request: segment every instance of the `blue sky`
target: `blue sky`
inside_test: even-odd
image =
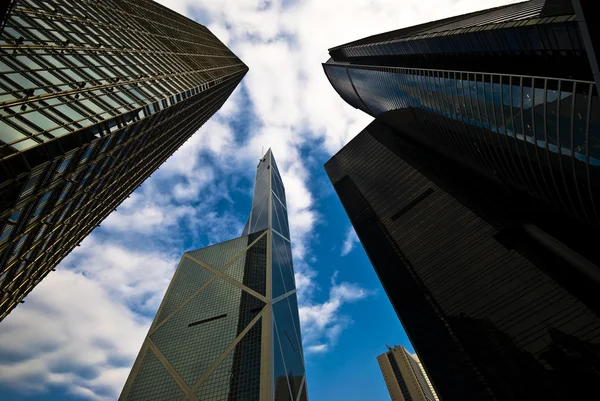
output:
[[[510,1],[440,0],[403,1],[403,5],[383,0],[270,0],[164,0],[160,2],[210,27],[251,69],[225,106],[152,176],[42,282],[0,326],[0,400],[112,400],[117,398],[182,252],[239,236],[250,209],[254,170],[263,148],[272,147],[286,188],[307,370],[310,401],[331,400],[389,400],[375,357],[385,351],[385,344],[410,344],[322,168],[325,162],[371,121],[370,117],[344,103],[329,85],[320,64],[328,59],[327,48],[372,34],[502,4]]]

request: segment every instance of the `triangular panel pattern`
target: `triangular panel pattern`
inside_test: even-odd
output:
[[[250,218],[249,216],[242,232],[242,236],[245,236],[249,234],[250,226]]]
[[[307,391],[306,380],[302,390],[301,394],[298,400],[299,401],[307,401]]]
[[[287,211],[284,209],[282,204],[274,197],[272,198],[273,210],[272,223],[273,229],[277,231],[289,240],[290,238],[288,222],[287,215]]]
[[[135,379],[126,399],[128,401],[152,401],[175,400],[180,400],[185,394],[169,374],[167,370],[161,363],[151,350],[147,349],[140,367]]]
[[[269,184],[270,178],[269,174],[271,169],[267,169],[269,162],[268,158],[263,162],[261,161],[258,168],[257,173],[255,184],[253,200],[253,207],[255,207],[259,200],[260,200],[268,193],[269,189]]]
[[[288,401],[292,400],[287,377],[287,371],[281,349],[281,344],[275,325],[272,326],[273,350],[273,356],[274,360],[273,367],[273,387],[274,401]]]
[[[295,383],[303,377],[305,372],[303,361],[302,351],[299,347],[292,318],[287,300],[284,300],[277,303],[273,304],[273,320],[276,327],[276,332],[278,333],[285,365],[287,370],[288,379],[291,383]],[[294,400],[298,396],[299,386],[292,386],[292,396]]]
[[[262,322],[260,318],[236,346],[208,377],[197,390],[196,394],[201,401],[220,401],[233,400],[258,401],[260,393],[260,368]]]
[[[193,261],[184,257],[181,262],[176,272],[168,293],[163,303],[157,323],[160,323],[163,319],[167,317],[183,303],[188,298],[205,284],[215,274]]]
[[[285,240],[280,236],[273,232],[272,249],[272,260],[273,282],[273,299],[285,293],[295,289],[295,281],[292,264],[292,260],[291,247],[290,243]],[[278,280],[279,280],[278,274],[280,275],[284,286],[284,289],[279,288]]]
[[[201,261],[214,268],[219,270],[223,267],[248,246],[248,237],[246,236],[227,241],[193,251],[188,252],[189,255]]]
[[[222,272],[253,290],[263,295],[266,295],[266,281],[267,259],[267,236],[265,235],[250,248],[246,252],[243,256],[236,260],[233,264]]]
[[[293,323],[296,335],[296,339],[300,350],[303,351],[302,345],[302,341],[300,324],[299,319],[299,311],[298,307],[297,294],[295,293],[286,298],[286,300],[289,304],[289,308],[291,312],[292,318],[292,323]]]
[[[187,384],[191,387],[234,340],[244,328],[260,311],[264,303],[238,287],[218,277],[202,291],[193,298],[166,323],[151,335],[151,339]]]
[[[262,230],[266,229],[268,226],[268,212],[269,214],[268,206],[269,196],[264,196],[256,205],[251,212],[251,227],[250,232],[253,233]]]
[[[279,198],[285,207],[286,205],[286,200],[284,187],[282,181],[279,170],[276,163],[275,159],[272,155],[271,160],[273,173],[272,171],[272,190]]]

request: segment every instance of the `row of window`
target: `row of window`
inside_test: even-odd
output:
[[[147,105],[164,98],[165,94],[184,93],[191,88],[202,86],[222,74],[231,72],[223,67],[238,61],[228,49],[219,43],[223,57],[206,56],[199,47],[194,54],[164,56],[162,44],[146,35],[134,35],[126,28],[131,16],[122,15],[120,35],[110,34],[110,39],[104,40],[100,27],[91,20],[75,20],[64,13],[39,13],[34,10],[17,7],[11,15],[3,36],[4,42],[0,47],[13,48],[13,54],[3,59],[0,69],[0,101],[4,101],[5,107],[1,109],[0,140],[18,150],[23,150],[47,140],[64,135],[81,128]],[[36,48],[26,44],[37,42],[51,36],[62,45],[57,47],[44,44]],[[129,44],[136,40],[140,41],[140,51],[127,52],[122,49],[124,43]],[[95,47],[84,47],[79,50],[72,50],[66,42],[73,43],[82,40],[82,45]],[[87,41],[71,35],[83,35],[87,35]],[[175,95],[167,98],[168,103],[175,101]],[[77,6],[68,8],[76,15]],[[35,96],[34,101],[27,101],[30,96]],[[107,48],[98,49],[98,43]],[[30,2],[33,7],[37,2]]]
[[[584,49],[575,20],[575,15],[552,19],[552,23],[539,24],[540,20],[531,20],[523,21],[523,26],[516,27],[490,26],[486,31],[480,26],[458,32],[451,31],[432,35],[424,35],[403,39],[347,47],[341,50],[348,57],[358,57],[427,54],[456,54],[490,52],[517,52],[528,51],[532,52],[547,51],[579,51]]]
[[[186,115],[186,108],[194,108],[195,104],[188,104],[185,109],[178,110],[174,108],[164,111],[161,120],[151,119],[146,121],[146,127],[143,139],[132,142],[126,148],[122,148],[117,152],[113,151],[111,158],[104,158],[104,165],[101,164],[94,170],[84,164],[69,162],[77,171],[76,181],[84,178],[90,174],[98,175],[111,165],[122,167],[115,171],[113,177],[109,180],[105,177],[99,179],[89,190],[89,194],[78,191],[70,195],[71,200],[56,222],[53,217],[57,212],[47,216],[45,220],[52,223],[51,229],[68,217],[70,222],[90,221],[101,220],[115,206],[109,206],[120,197],[115,193],[130,193],[134,184],[149,175],[147,170],[153,171],[163,159],[176,149],[183,140],[196,130],[197,125],[208,118],[224,100],[228,93],[225,89],[205,103],[203,112],[193,114],[193,120],[200,122],[189,129],[180,129],[179,124],[184,124],[178,117],[179,113]],[[9,295],[0,303],[0,308],[5,316],[19,298],[37,283],[38,279],[47,272],[46,267],[51,265],[64,256],[63,246],[68,251],[84,234],[78,225],[69,224],[61,227],[47,235],[44,241],[42,234],[27,249],[32,249],[26,256],[27,261],[36,260],[36,265],[27,264],[16,267],[15,262],[3,263],[4,268],[0,276],[0,283],[8,277],[12,278],[7,293],[18,287],[20,291],[12,296],[12,304],[6,306]],[[100,145],[93,145],[98,149],[106,149],[109,140],[116,145],[143,127],[138,124],[134,124],[116,136],[108,139]],[[143,149],[150,149],[142,154],[149,161],[144,164],[145,168],[139,169],[136,163],[142,155],[132,156]],[[11,251],[11,261],[15,260],[15,255],[11,248],[4,247],[0,254],[0,260],[7,260],[2,256]],[[99,203],[92,194],[102,195],[109,194],[108,202]],[[55,164],[61,173],[71,171],[60,163]],[[157,122],[170,128],[165,130],[155,125]],[[85,151],[86,158],[93,157],[94,152]],[[149,135],[150,130],[160,132],[159,136]],[[49,244],[57,241],[52,250],[48,249]],[[23,244],[29,243],[30,233]],[[93,180],[90,175],[85,184]],[[30,224],[21,223],[26,229]],[[36,185],[44,185],[45,179]],[[127,163],[119,162],[126,157]],[[82,220],[82,215],[91,217]],[[231,89],[234,82],[227,84]],[[177,132],[175,137],[171,131]],[[166,142],[163,137],[170,138]],[[15,219],[21,215],[21,210]],[[27,265],[27,271],[22,269]]]

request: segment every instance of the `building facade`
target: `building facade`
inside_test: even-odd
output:
[[[307,390],[290,240],[284,187],[273,155],[270,149],[258,164],[251,212],[241,237],[184,254],[153,322],[119,400],[161,400],[179,399],[208,401],[212,400],[249,401],[307,401]]]
[[[600,117],[600,101],[596,85],[597,55],[595,50],[600,34],[594,35],[596,12],[583,12],[588,1],[570,0],[533,0],[473,13],[377,35],[330,49],[330,60],[322,66],[332,85],[347,103],[395,127],[433,150],[481,172],[501,184],[526,193],[593,227],[600,228]]]
[[[595,13],[585,13],[590,1],[534,0],[434,22],[362,39],[330,50],[331,59],[323,65],[330,82],[345,101],[377,118],[325,165],[325,169],[407,333],[422,360],[442,400],[560,400],[585,398],[596,391],[593,384],[600,379],[600,304],[596,295],[600,289],[598,197],[600,186],[600,103],[597,86]]]
[[[378,362],[392,401],[439,401],[436,393],[428,377],[416,355],[410,354],[403,346],[396,346],[392,348],[388,346],[388,351],[382,354],[377,357]]]
[[[18,0],[13,3],[0,39],[0,320],[6,316],[40,281],[112,211],[218,110],[235,88],[248,69],[236,56],[205,27],[149,0],[107,1],[57,1]]]
[[[414,347],[426,368],[440,398],[444,400],[559,400],[584,398],[594,392],[595,383],[600,379],[600,303],[596,295],[600,289],[600,270],[594,258],[597,238],[587,226],[560,216],[550,207],[545,208],[537,199],[514,193],[479,174],[433,152],[417,142],[408,140],[399,132],[376,120],[326,163],[325,168],[359,238]],[[576,251],[573,245],[586,246],[588,256]]]

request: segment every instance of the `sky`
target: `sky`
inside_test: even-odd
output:
[[[239,236],[250,210],[255,167],[263,152],[272,147],[286,189],[310,401],[390,400],[375,357],[385,351],[385,345],[402,344],[413,350],[378,280],[323,169],[323,164],[373,119],[345,103],[331,87],[320,65],[328,59],[327,48],[377,33],[513,2],[506,0],[405,0],[401,2],[378,0],[160,0],[162,4],[205,25],[251,68],[226,104],[77,248],[0,325],[0,399],[4,401],[115,400],[120,392],[182,253]]]

